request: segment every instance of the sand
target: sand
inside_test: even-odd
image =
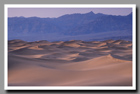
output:
[[[11,40],[9,41],[8,42],[8,85],[11,86],[132,86],[132,43],[129,41],[120,40],[92,41],[88,42],[77,40],[52,42],[44,41],[27,42],[20,40]]]

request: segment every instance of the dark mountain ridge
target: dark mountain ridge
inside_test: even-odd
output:
[[[39,38],[37,39],[34,38],[34,42],[36,40],[41,40],[41,39],[43,35],[43,39],[49,40],[50,35],[51,37],[50,41],[51,40],[53,40],[53,36],[57,41],[56,37],[58,36],[62,38],[60,39],[59,37],[58,40],[64,39],[65,36],[65,40],[72,40],[72,37],[85,36],[83,35],[89,36],[87,35],[90,34],[94,35],[107,32],[124,32],[125,34],[124,35],[121,34],[120,36],[125,36],[126,33],[127,36],[131,36],[132,34],[132,13],[126,16],[117,16],[101,14],[101,13],[96,14],[92,12],[88,12],[90,13],[82,14],[78,13],[74,14],[69,14],[61,16],[57,18],[47,18],[31,17],[27,18],[21,17],[12,17],[8,18],[8,35],[9,39],[14,39],[18,38],[18,39],[22,38],[23,40],[30,41],[29,37],[33,37],[37,36]],[[91,35],[90,38],[91,39],[95,40],[94,39]],[[87,39],[82,39],[85,40],[89,40],[89,38],[87,37]],[[29,38],[24,38],[24,36],[28,37]],[[67,35],[70,38],[66,38]],[[117,37],[118,35],[119,37],[119,33],[118,33]],[[112,37],[114,36],[109,36]],[[100,35],[99,37],[101,37]],[[29,40],[26,40],[27,39]]]

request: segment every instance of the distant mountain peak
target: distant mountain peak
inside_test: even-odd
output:
[[[132,12],[128,14],[128,15],[132,15]]]
[[[26,18],[24,16],[20,16],[17,18]]]
[[[86,14],[96,14],[92,11],[91,11]]]

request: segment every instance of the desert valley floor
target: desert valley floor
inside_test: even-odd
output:
[[[89,42],[78,40],[65,41],[65,42],[61,41],[55,42],[42,41],[28,42],[20,40],[9,40],[8,43],[8,85],[11,86],[131,86],[132,84],[132,41],[117,40],[95,41],[89,41]]]

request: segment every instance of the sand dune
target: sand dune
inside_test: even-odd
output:
[[[128,41],[120,40],[93,41],[87,42],[79,40],[63,41],[54,42],[50,42],[43,40],[44,41],[27,42],[20,40],[10,40],[12,41],[8,41],[8,85],[11,86],[131,86],[132,84],[132,42]]]

